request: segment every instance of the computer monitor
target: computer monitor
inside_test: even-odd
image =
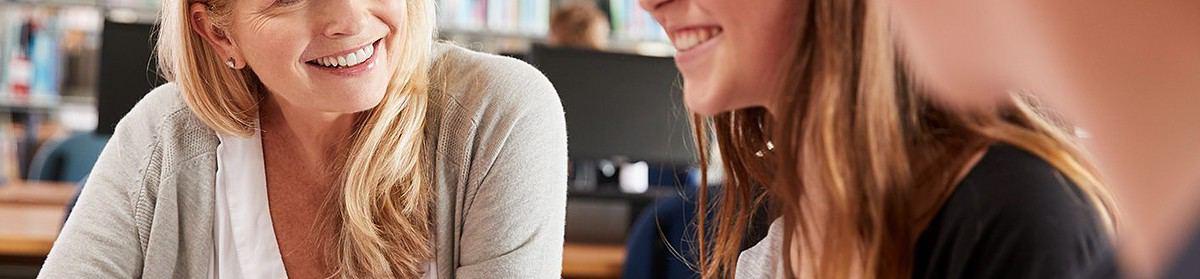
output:
[[[682,99],[679,74],[671,58],[653,57],[578,49],[558,48],[536,45],[530,49],[529,61],[543,72],[554,85],[561,99],[566,112],[570,158],[574,160],[594,160],[621,156],[631,160],[644,160],[652,163],[675,164],[690,164],[694,162],[695,152],[688,115]]]
[[[158,74],[157,65],[154,58],[155,34],[156,26],[142,23],[124,23],[105,21],[101,32],[100,63],[97,99],[98,120],[96,134],[111,135],[116,125],[132,108],[144,96],[151,90],[165,82]]]

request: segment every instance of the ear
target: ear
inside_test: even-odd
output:
[[[189,18],[192,31],[196,33],[206,41],[216,52],[221,62],[226,63],[232,58],[232,68],[237,69],[242,69],[245,65],[245,60],[240,56],[240,52],[236,44],[224,30],[214,25],[210,17],[211,13],[207,5],[203,3],[191,3],[189,9]]]

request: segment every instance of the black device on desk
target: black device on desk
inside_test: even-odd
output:
[[[690,163],[695,159],[691,131],[679,84],[679,75],[672,58],[653,57],[570,48],[553,48],[535,44],[528,58],[529,62],[541,70],[554,85],[564,105],[570,141],[569,152],[572,159],[600,159],[615,155],[637,160],[667,163]]]
[[[96,134],[107,135],[112,134],[116,125],[133,107],[139,100],[154,88],[166,82],[158,75],[156,59],[154,59],[155,35],[156,26],[150,24],[134,23],[119,23],[106,20],[103,26],[100,53],[100,63],[97,99],[98,122],[96,130]]]
[[[556,88],[565,110],[569,142],[569,154],[573,164],[573,180],[568,203],[566,237],[569,242],[623,243],[630,224],[642,209],[657,197],[676,193],[682,182],[677,179],[661,179],[644,194],[624,194],[615,188],[617,171],[604,168],[616,155],[632,161],[646,161],[655,166],[687,166],[694,161],[694,150],[688,118],[679,85],[679,74],[671,58],[653,57],[568,48],[556,48],[534,45],[527,60],[542,71]]]

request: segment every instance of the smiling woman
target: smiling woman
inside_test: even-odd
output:
[[[640,0],[641,5],[663,24],[679,52],[675,60],[682,74],[688,109],[697,114],[695,129],[701,165],[721,163],[726,180],[714,196],[707,187],[699,187],[697,205],[715,198],[715,206],[697,208],[699,269],[706,278],[1080,278],[1110,250],[1109,238],[1115,219],[1109,195],[1072,137],[1046,120],[1030,98],[1007,94],[992,107],[955,108],[926,95],[928,90],[912,82],[894,44],[889,9],[878,0],[761,0],[750,6],[738,0]],[[775,220],[764,239],[751,246],[750,224],[761,207]],[[708,162],[709,138],[719,149],[722,162]]]
[[[551,85],[536,69],[516,60],[478,53],[434,42],[433,6],[430,0],[246,0],[164,1],[158,52],[161,69],[169,83],[151,92],[122,120],[91,176],[77,206],[43,268],[41,277],[304,278],[447,278],[460,277],[527,278],[558,277],[561,264],[567,163],[564,112]]]

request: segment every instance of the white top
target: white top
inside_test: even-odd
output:
[[[768,233],[766,237],[752,247],[740,253],[737,261],[736,272],[736,278],[784,278],[780,255],[782,251],[783,240],[782,223],[782,219],[776,219],[771,223]]]
[[[215,245],[212,268],[209,279],[272,278],[287,278],[274,230],[269,208],[263,151],[260,131],[256,129],[255,134],[249,138],[217,134],[220,141],[217,147],[217,166],[215,191],[214,238]],[[437,278],[437,271],[432,260],[427,267],[423,278]]]
[[[281,255],[278,247],[268,206],[261,134],[256,130],[253,137],[247,138],[217,134],[220,141],[217,147],[217,167],[215,191],[214,240],[215,245],[212,269],[210,279],[267,278],[287,278]]]

